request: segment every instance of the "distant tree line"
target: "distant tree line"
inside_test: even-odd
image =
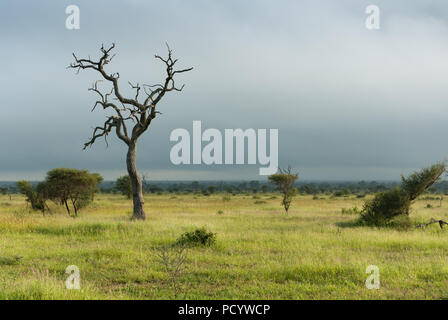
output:
[[[239,194],[240,193],[263,193],[274,192],[278,189],[267,181],[184,181],[180,182],[174,181],[152,181],[150,182],[143,180],[143,189],[144,193],[150,193],[154,194],[159,193],[222,193],[222,192]],[[362,181],[356,182],[310,182],[302,181],[294,184],[300,195],[316,195],[323,194],[337,197],[341,197],[354,194],[362,196],[366,194],[370,194],[390,190],[400,185],[400,181],[392,182]],[[21,193],[16,182],[0,182],[0,194],[16,194]],[[427,190],[426,193],[448,195],[448,181],[440,181]],[[115,193],[119,194],[123,192],[116,188],[116,181],[102,181],[99,186],[100,193]],[[34,187],[40,182],[36,181],[31,181],[32,186]]]

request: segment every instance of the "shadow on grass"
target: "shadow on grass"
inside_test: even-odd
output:
[[[356,228],[364,226],[366,226],[358,219],[355,220],[339,222],[335,223],[336,226],[340,228]]]
[[[404,220],[400,219],[394,219],[390,221],[376,224],[369,224],[365,222],[359,218],[359,219],[348,221],[338,222],[334,224],[340,228],[357,228],[361,227],[370,228],[390,230],[403,231],[408,231],[414,229],[414,224],[408,219]]]

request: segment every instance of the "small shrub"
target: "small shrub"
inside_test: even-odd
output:
[[[365,198],[366,196],[366,194],[360,194],[356,195],[356,198]]]
[[[314,195],[312,199],[315,200],[319,200],[319,197],[316,195]]]
[[[222,201],[229,201],[232,199],[228,196],[223,196],[222,199]]]
[[[388,222],[386,226],[389,227],[400,230],[408,230],[412,227],[412,223],[411,220],[408,215],[404,214],[403,214],[395,217]]]
[[[217,213],[218,215],[222,215],[224,212],[221,210],[220,209]]]
[[[168,278],[170,287],[172,290],[174,299],[177,299],[180,293],[184,292],[186,295],[186,290],[182,284],[181,280],[184,275],[185,267],[184,265],[187,259],[188,253],[184,246],[176,248],[168,247],[162,247],[159,251],[158,257],[158,261],[163,267],[163,269],[166,274]]]
[[[427,208],[431,208],[434,207],[430,204],[427,204],[426,207]]]
[[[393,189],[376,194],[374,198],[366,202],[362,211],[361,212],[361,220],[368,225],[385,225],[390,220],[396,216],[406,214],[408,214],[411,202],[407,194],[397,187]]]
[[[207,229],[203,227],[191,232],[186,232],[179,237],[176,242],[176,244],[184,246],[211,246],[215,244],[216,242],[216,234],[211,232],[207,231]]]
[[[376,194],[374,198],[365,202],[361,215],[361,222],[370,225],[387,225],[396,217],[409,214],[410,206],[417,198],[428,190],[439,180],[446,170],[446,162],[441,162],[413,173],[406,178],[402,175],[402,182],[400,187],[395,187],[394,189]],[[427,208],[431,207],[428,203]]]
[[[267,202],[262,200],[258,200],[253,203],[255,204],[264,204]]]
[[[346,190],[336,190],[335,192],[334,190],[333,196],[336,197],[341,197],[346,196],[350,193]]]

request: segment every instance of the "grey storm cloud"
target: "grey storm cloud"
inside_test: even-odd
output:
[[[97,170],[110,179],[125,172],[125,145],[110,135],[108,149],[102,140],[86,151],[81,148],[91,134],[92,127],[104,123],[105,114],[99,110],[89,112],[96,98],[87,88],[100,77],[93,72],[85,71],[77,75],[66,67],[72,60],[72,51],[79,56],[98,57],[100,45],[115,42],[117,55],[107,70],[120,72],[123,87],[129,81],[144,83],[158,83],[163,77],[163,68],[154,58],[154,53],[165,54],[165,41],[173,48],[181,66],[193,66],[195,71],[180,76],[177,82],[187,84],[182,93],[169,95],[160,105],[161,114],[138,144],[138,166],[153,179],[210,179],[239,178],[258,179],[258,166],[174,166],[169,162],[170,132],[177,128],[191,129],[193,120],[201,120],[205,128],[275,128],[279,130],[279,164],[298,168],[302,179],[398,179],[400,174],[442,159],[446,156],[448,81],[448,41],[448,3],[444,1],[330,1],[205,1],[41,1],[37,2],[4,0],[0,5],[0,30],[2,71],[0,75],[2,98],[0,125],[0,181],[25,177],[40,178],[49,168],[65,166]],[[373,3],[381,9],[381,29],[369,31],[364,26],[366,6]],[[67,30],[65,8],[72,4],[78,5],[81,13],[81,30]],[[127,88],[122,87],[125,94],[133,93]]]

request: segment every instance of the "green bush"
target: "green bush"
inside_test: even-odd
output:
[[[365,224],[381,226],[386,225],[390,225],[395,218],[408,221],[405,223],[410,223],[408,218],[404,217],[409,215],[409,212],[412,202],[425,192],[438,181],[445,172],[446,168],[446,162],[441,162],[413,173],[406,178],[402,175],[402,180],[401,187],[395,187],[394,189],[376,194],[374,198],[365,202],[364,207],[361,213],[361,222]],[[403,221],[399,223],[402,225]]]
[[[216,242],[216,234],[208,231],[205,227],[203,227],[190,232],[186,232],[177,239],[176,244],[184,246],[213,246]]]
[[[408,214],[411,202],[408,195],[396,186],[394,189],[376,194],[374,198],[366,202],[361,213],[361,220],[367,224],[372,225],[384,225],[391,219],[399,215]]]
[[[411,220],[408,215],[398,215],[389,221],[386,226],[394,228],[400,230],[407,230],[411,228],[412,227],[412,223]]]

